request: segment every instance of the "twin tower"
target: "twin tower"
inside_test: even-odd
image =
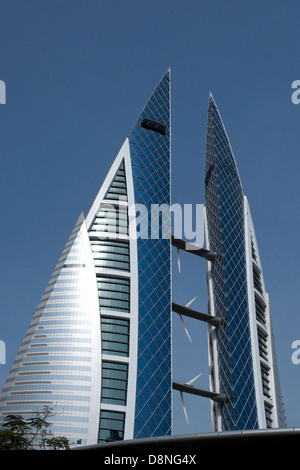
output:
[[[125,440],[172,434],[172,393],[192,393],[206,397],[211,403],[213,431],[220,431],[285,427],[285,422],[274,347],[268,295],[265,288],[258,248],[248,202],[244,194],[232,150],[215,101],[209,96],[207,128],[205,184],[205,248],[194,246],[178,238],[161,236],[167,219],[159,218],[157,234],[151,233],[149,215],[153,206],[171,207],[170,174],[170,70],[168,70],[154,91],[116,157],[87,215],[81,214],[63,251],[31,322],[0,396],[0,417],[15,413],[26,418],[35,410],[47,406],[59,411],[51,420],[51,430],[54,435],[64,435],[73,445],[90,445],[116,440]],[[207,324],[210,374],[210,391],[172,381],[172,311],[192,317]],[[202,313],[172,302],[171,269],[172,246],[206,259],[209,312]]]

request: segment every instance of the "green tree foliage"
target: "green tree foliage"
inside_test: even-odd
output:
[[[53,436],[49,429],[50,425],[48,419],[57,414],[54,409],[44,405],[44,408],[33,412],[33,416],[25,420],[22,416],[12,415],[7,415],[4,420],[0,425],[0,450],[48,450],[69,449],[69,443],[68,439],[62,436]]]

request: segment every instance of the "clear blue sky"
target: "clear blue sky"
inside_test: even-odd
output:
[[[1,0],[0,59],[0,80],[5,81],[7,89],[6,105],[0,105],[1,205],[1,257],[0,338],[7,346],[7,365],[0,365],[0,389],[3,384],[34,312],[65,244],[81,211],[86,214],[114,158],[152,91],[166,70],[172,68],[172,203],[204,203],[204,170],[205,132],[208,96],[212,92],[221,112],[236,158],[245,192],[249,199],[258,239],[266,283],[270,298],[280,371],[288,426],[300,426],[299,390],[300,386],[300,365],[291,363],[292,342],[300,338],[299,285],[299,191],[300,107],[291,103],[291,83],[300,78],[299,59],[299,28],[300,6],[298,1],[173,0],[48,0]],[[203,372],[196,385],[208,387],[206,328],[191,320],[186,322],[193,337],[193,346],[189,343],[178,319],[174,313],[174,379],[185,381]],[[179,276],[174,256],[174,300],[183,303],[197,295],[194,307],[206,312],[205,264],[186,255],[182,257],[183,271]],[[211,431],[209,403],[205,398],[185,397],[191,425],[186,425],[179,398],[175,393],[174,433],[178,434]]]

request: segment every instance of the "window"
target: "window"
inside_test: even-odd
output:
[[[262,294],[263,293],[261,279],[261,275],[258,269],[253,264],[253,274],[254,288]]]
[[[116,277],[102,276],[98,276],[97,279],[99,300],[100,308],[107,310],[114,310],[129,313],[130,311],[130,279]]]
[[[106,269],[114,269],[129,272],[130,270],[130,260],[129,241],[125,240],[100,240],[91,238],[91,244],[95,267],[98,267]]]
[[[108,317],[102,316],[101,319],[102,345],[102,353],[110,355],[117,355],[125,357],[129,357],[129,320],[125,319],[121,319],[114,317]]]
[[[272,415],[272,410],[273,408],[271,404],[265,403],[264,404],[265,408],[265,412],[267,428],[272,428],[272,422],[273,424]]]
[[[262,364],[261,365],[261,373],[262,381],[263,393],[266,397],[271,398],[270,391],[270,387],[269,372],[269,368],[268,368]]]
[[[165,136],[167,127],[163,124],[157,122],[146,118],[143,118],[142,122],[141,123],[141,127],[158,133]]]
[[[125,167],[124,162],[123,160],[115,176],[107,193],[105,197],[105,199],[116,200],[127,200],[127,187],[126,182]]]
[[[267,339],[267,335],[258,329],[258,339],[259,355],[266,360],[268,360],[268,356]]]
[[[253,260],[257,261],[257,256],[256,252],[255,247],[252,236],[251,237],[251,244],[252,256]]]
[[[73,263],[75,264],[65,264],[64,263],[63,268],[72,268],[85,267],[85,264],[77,264]]]
[[[100,414],[100,422],[99,435],[98,442],[101,443],[115,441],[119,440],[123,440],[124,436],[125,414],[126,413],[120,412],[102,410]]]
[[[258,297],[259,296],[255,295],[255,304],[256,318],[261,324],[265,325],[266,323],[266,318],[265,313],[266,307]]]
[[[107,361],[102,361],[102,385],[101,402],[104,403],[122,405],[126,406],[127,394],[128,368],[128,364],[122,363],[118,363]]]

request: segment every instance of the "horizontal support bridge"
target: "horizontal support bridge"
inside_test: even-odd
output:
[[[182,392],[191,394],[204,397],[209,398],[216,402],[221,404],[225,403],[229,400],[227,396],[223,394],[215,393],[217,392],[212,392],[194,387],[186,384],[181,384],[177,382],[173,382],[171,387],[175,390]]]
[[[180,305],[176,303],[172,302],[172,311],[181,315],[183,315],[208,323],[213,326],[218,326],[221,324],[222,320],[220,317],[216,317],[197,311],[185,306]]]
[[[217,255],[217,253],[201,248],[197,245],[186,241],[176,237],[175,238],[172,234],[171,239],[172,245],[178,249],[181,250],[188,252],[197,256],[199,256],[207,260],[212,262],[216,259]]]

